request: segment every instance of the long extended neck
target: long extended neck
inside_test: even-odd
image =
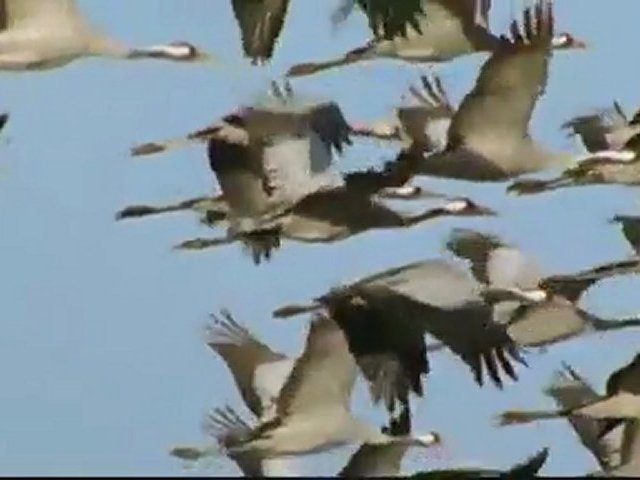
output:
[[[595,330],[600,331],[606,331],[623,329],[633,327],[640,327],[640,317],[633,317],[629,318],[625,318],[617,320],[604,320],[595,318],[591,320],[591,322]]]
[[[129,53],[129,49],[124,45],[117,41],[105,35],[99,34],[92,34],[90,37],[88,47],[89,51],[92,55],[117,58],[126,58]]]

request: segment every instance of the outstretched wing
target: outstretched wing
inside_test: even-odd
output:
[[[430,151],[437,151],[445,148],[447,141],[447,132],[455,111],[448,97],[441,80],[437,75],[428,76],[422,74],[421,79],[422,89],[411,86],[408,93],[419,103],[416,105],[404,106],[397,109],[397,117],[406,135],[412,140],[423,144]]]
[[[607,469],[619,463],[619,452],[622,440],[622,428],[602,438],[601,433],[603,425],[602,421],[575,415],[569,415],[568,420],[582,443],[595,458],[603,469]],[[595,401],[600,398],[587,381],[583,378],[570,366],[565,364],[563,370],[556,372],[550,385],[545,389],[545,393],[556,401],[558,408],[569,409]]]
[[[222,358],[231,372],[240,393],[248,408],[258,417],[262,416],[264,406],[255,389],[255,371],[262,365],[286,359],[287,357],[281,353],[274,351],[265,344],[261,342],[244,327],[238,323],[228,311],[223,310],[220,316],[211,314],[212,323],[206,326],[205,331],[207,345]],[[274,387],[273,397],[279,392]]]
[[[485,369],[497,387],[502,387],[501,368],[510,378],[518,379],[510,359],[523,362],[515,344],[506,331],[506,327],[493,322],[493,308],[484,303],[480,294],[482,287],[465,272],[443,261],[431,260],[409,265],[388,271],[360,282],[372,301],[380,302],[380,308],[392,313],[389,317],[412,319],[415,327],[425,331],[438,339],[463,360],[471,369],[478,384],[483,385]]]
[[[304,351],[295,364],[288,378],[282,388],[277,403],[277,414],[279,418],[285,417],[294,413],[310,411],[327,406],[335,405],[348,409],[357,373],[357,369],[354,358],[350,353],[343,333],[333,320],[322,315],[312,319]]]
[[[624,129],[627,125],[627,120],[619,105],[615,101],[614,108],[591,114],[577,116],[564,123],[561,128],[569,131],[569,135],[574,136],[579,136],[583,144],[588,151],[593,153],[604,150],[615,149],[619,147],[611,145],[609,134],[614,131]]]
[[[446,244],[447,249],[460,258],[468,260],[473,274],[476,280],[490,288],[494,293],[498,293],[504,288],[506,293],[512,289],[523,290],[537,290],[539,281],[542,277],[538,263],[532,258],[526,255],[516,247],[507,244],[501,239],[495,235],[472,230],[459,228],[453,230]],[[509,323],[513,315],[517,311],[519,303],[512,301],[494,302],[494,320],[500,323]],[[517,339],[509,329],[508,334],[519,344]]]
[[[332,19],[334,25],[341,23],[350,15],[356,4],[367,16],[369,26],[373,35],[378,38],[392,39],[398,36],[407,36],[409,29],[421,34],[420,25],[420,17],[424,15],[424,0],[405,0],[401,1],[391,0],[343,0],[342,4],[333,12]]]
[[[452,149],[465,146],[482,151],[486,148],[487,143],[521,139],[528,136],[528,126],[537,101],[546,88],[549,61],[551,56],[551,41],[553,37],[553,17],[552,2],[545,0],[538,0],[533,12],[529,9],[524,10],[523,27],[522,33],[515,19],[511,26],[511,38],[503,36],[493,54],[484,64],[473,89],[463,100],[453,118],[448,135],[448,148]]]

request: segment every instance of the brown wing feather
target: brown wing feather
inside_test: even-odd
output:
[[[4,30],[7,28],[8,24],[7,11],[6,0],[0,0],[0,31]]]
[[[405,0],[401,1],[391,0],[345,0],[342,4],[333,14],[333,24],[339,23],[348,17],[352,10],[355,3],[367,17],[370,30],[375,37],[390,39],[400,36],[407,36],[410,30],[420,33],[420,18],[425,14],[424,0]]]
[[[529,9],[525,10],[523,17],[523,34],[514,20],[511,26],[511,40],[503,35],[496,50],[483,66],[473,89],[462,101],[449,129],[449,148],[467,145],[473,147],[473,143],[479,139],[501,137],[522,138],[528,136],[528,126],[536,103],[546,87],[553,32],[553,17],[552,4],[544,0],[538,0],[534,14]]]
[[[267,61],[271,59],[275,46],[283,27],[288,8],[289,0],[231,0],[235,16],[241,31],[242,42],[245,55],[251,58],[254,63]]]

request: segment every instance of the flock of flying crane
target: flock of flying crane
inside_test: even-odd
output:
[[[578,156],[548,151],[528,134],[532,113],[546,86],[550,61],[555,51],[585,48],[585,44],[568,33],[557,34],[552,0],[535,0],[502,36],[490,31],[488,18],[492,0],[345,0],[331,20],[341,23],[355,6],[368,17],[373,39],[340,58],[291,66],[283,83],[273,82],[267,98],[229,113],[213,124],[181,138],[141,144],[132,149],[133,156],[144,156],[191,144],[206,143],[209,163],[222,193],[162,206],[133,205],[117,213],[118,220],[176,211],[196,211],[210,227],[226,226],[225,236],[187,240],[176,247],[196,250],[240,242],[257,264],[270,259],[284,238],[309,243],[337,242],[367,230],[404,228],[444,216],[495,216],[499,213],[466,197],[451,197],[410,184],[417,175],[481,182],[513,181],[506,191],[521,195],[595,184],[640,185],[640,113],[629,120],[620,107],[572,119],[562,126],[581,138],[587,153]],[[632,247],[633,255],[578,272],[548,276],[516,246],[492,233],[460,228],[453,230],[445,246],[462,264],[435,258],[400,266],[318,294],[307,303],[284,306],[272,313],[279,319],[311,314],[306,344],[300,357],[290,358],[260,342],[227,311],[214,315],[206,333],[206,344],[225,361],[245,403],[257,420],[248,423],[229,405],[212,410],[205,422],[215,444],[175,446],[171,454],[190,461],[222,453],[234,460],[246,476],[279,475],[287,458],[356,443],[362,444],[339,475],[353,477],[398,475],[403,456],[410,447],[428,448],[441,442],[440,434],[414,435],[412,428],[412,397],[424,396],[423,380],[430,372],[428,354],[447,348],[468,366],[478,386],[488,379],[501,389],[506,377],[518,381],[518,369],[527,365],[522,349],[547,347],[585,334],[640,326],[640,318],[603,319],[579,306],[583,293],[603,279],[640,272],[640,217],[619,215],[613,218]],[[437,75],[424,75],[420,86],[409,88],[413,104],[397,108],[395,121],[367,126],[350,124],[336,103],[305,100],[295,94],[289,79],[376,58],[392,58],[409,62],[445,62],[476,52],[489,53],[473,88],[455,108]],[[0,70],[54,69],[82,56],[100,55],[126,59],[155,58],[185,62],[209,60],[208,54],[186,41],[131,50],[91,28],[72,0],[0,0]],[[605,394],[597,394],[571,366],[565,364],[546,393],[557,401],[558,411],[505,411],[498,419],[503,426],[559,417],[567,419],[601,468],[595,475],[640,476],[640,354],[609,377]],[[246,56],[255,64],[269,62],[284,24],[289,0],[232,0]],[[402,143],[399,154],[381,168],[342,173],[333,159],[361,136]],[[385,407],[390,421],[381,429],[364,422],[351,413],[351,394],[358,375],[366,380],[373,404]],[[431,471],[416,475],[535,476],[553,450],[545,449],[508,471],[480,470]],[[392,209],[385,201],[418,198],[432,205],[421,213],[409,215]],[[559,168],[564,169],[557,178],[542,180],[519,177]],[[0,130],[9,119],[8,114],[0,116]],[[426,343],[426,333],[438,342]]]

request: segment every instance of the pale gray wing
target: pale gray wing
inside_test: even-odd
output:
[[[571,136],[579,136],[586,149],[590,152],[596,152],[613,148],[609,139],[609,134],[614,131],[624,129],[627,125],[627,119],[616,101],[614,108],[591,114],[577,116],[564,123],[561,128],[568,130]]]
[[[386,288],[397,294],[440,308],[455,308],[469,301],[479,299],[480,285],[473,281],[465,271],[439,259],[433,259],[409,264],[399,267],[389,269],[356,282],[357,286],[363,285]]]
[[[289,0],[232,0],[232,7],[241,32],[242,44],[245,55],[251,58],[254,63],[269,61],[273,54],[276,43],[281,33],[287,13]]]
[[[262,416],[264,406],[256,390],[255,379],[256,369],[265,364],[277,362],[287,358],[284,354],[274,351],[268,346],[261,342],[244,327],[237,322],[228,311],[222,310],[221,316],[211,315],[212,323],[206,326],[205,332],[207,345],[223,359],[232,374],[237,387],[247,407],[258,417]]]
[[[338,106],[333,103],[316,104],[309,105],[289,105],[277,108],[251,108],[246,116],[246,127],[251,137],[256,139],[256,150],[260,145],[262,157],[262,171],[269,188],[270,202],[287,206],[291,206],[307,195],[321,189],[342,185],[343,181],[339,172],[333,165],[332,148],[342,151],[343,146],[350,142],[348,135],[349,128]],[[286,102],[294,99],[288,82],[285,86],[290,97],[279,99]],[[273,85],[274,89],[281,95],[278,85]]]
[[[401,2],[393,0],[343,0],[340,6],[333,12],[332,19],[334,25],[343,22],[351,13],[356,4],[367,17],[369,26],[373,35],[390,39],[399,36],[406,36],[409,29],[420,33],[420,17],[424,15],[424,0],[405,0]]]
[[[451,233],[446,243],[446,248],[453,254],[462,259],[468,260],[471,264],[471,270],[476,280],[487,285],[491,283],[489,276],[488,267],[489,260],[492,253],[499,248],[508,246],[498,236],[469,229],[459,228],[455,228]]]
[[[529,135],[528,128],[535,105],[546,87],[553,34],[553,20],[552,3],[539,0],[533,14],[530,9],[525,9],[522,34],[515,20],[511,27],[511,39],[503,36],[494,52],[482,67],[474,88],[463,99],[452,121],[448,136],[449,148],[467,147],[473,150],[484,151],[489,143],[512,141],[517,142]]]
[[[541,347],[550,345],[576,337],[585,332],[587,326],[588,314],[580,309],[570,302],[560,299],[554,299],[550,301],[538,304],[523,305],[516,309],[511,316],[507,329],[508,334],[518,345],[530,347]]]
[[[310,136],[281,138],[278,142],[264,148],[264,170],[270,189],[271,201],[287,207],[291,207],[307,196],[320,190],[342,186],[343,180],[339,170],[332,165],[331,153],[316,135],[311,134]]]
[[[396,114],[405,134],[411,139],[425,145],[426,149],[430,151],[444,150],[447,142],[447,133],[455,110],[449,100],[440,78],[436,75],[429,76],[421,75],[422,88],[411,86],[408,91],[419,104],[405,106],[397,108]]]
[[[570,415],[568,420],[584,446],[594,457],[603,469],[607,469],[619,464],[620,458],[620,449],[622,441],[622,427],[603,437],[601,435],[603,425],[601,421],[582,416]],[[596,401],[600,398],[587,381],[583,378],[571,367],[565,364],[564,369],[556,372],[550,385],[545,390],[545,394],[553,398],[560,409],[571,409],[575,407]]]
[[[334,405],[348,409],[357,373],[357,369],[354,358],[349,351],[345,337],[338,325],[332,320],[324,316],[318,316],[311,321],[304,351],[295,364],[290,374],[282,388],[277,403],[277,415],[281,418],[290,415]]]
[[[385,445],[362,444],[359,448],[350,458],[348,462],[337,476],[351,478],[395,477],[400,474],[401,463],[409,445],[398,442]]]
[[[495,235],[489,234],[468,229],[457,228],[453,230],[446,244],[448,250],[460,258],[465,259],[471,262],[471,270],[477,280],[492,287],[505,288],[515,287],[521,289],[536,289],[542,277],[539,267],[535,261],[525,255],[519,250],[507,244]]]

